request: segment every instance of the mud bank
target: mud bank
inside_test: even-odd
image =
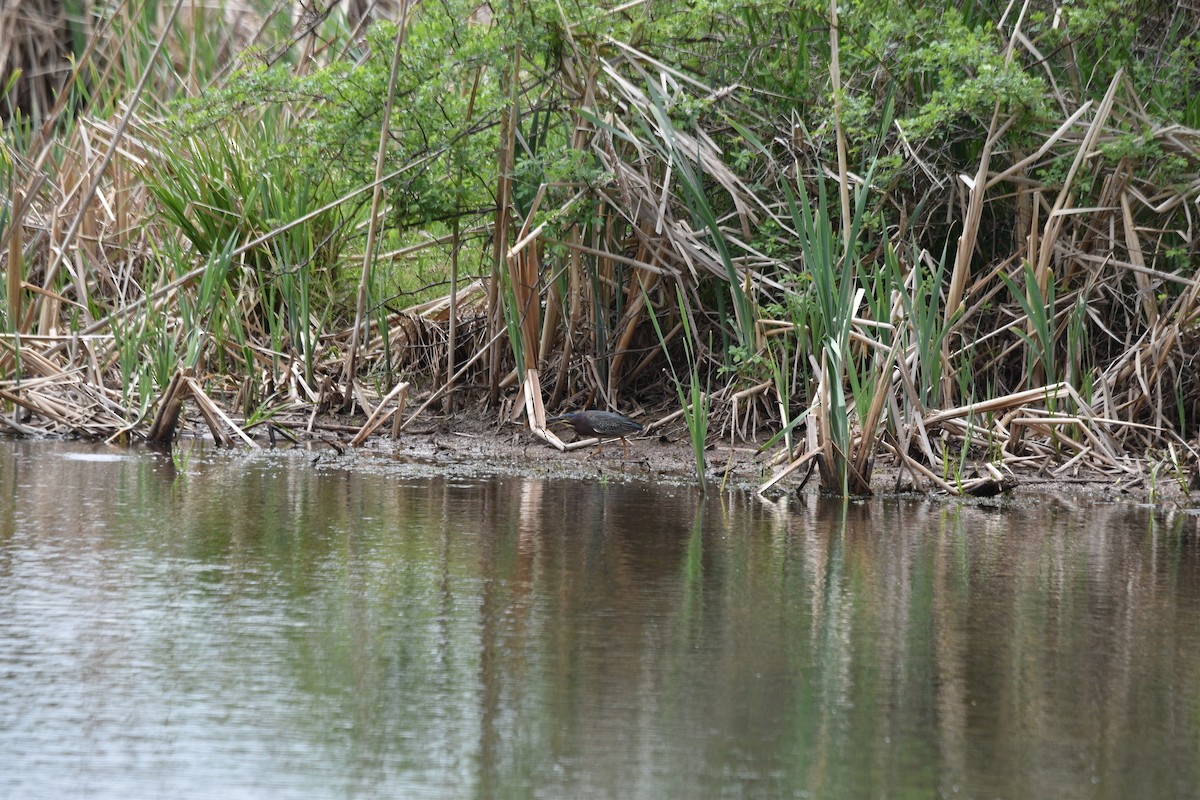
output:
[[[694,455],[685,429],[630,438],[628,456],[624,458],[620,441],[607,441],[601,446],[561,452],[536,437],[525,426],[511,423],[499,425],[462,417],[418,423],[398,438],[375,436],[358,449],[338,442],[344,457],[356,460],[401,460],[440,473],[471,475],[489,474],[532,475],[571,479],[686,484],[696,483]],[[1084,470],[1061,478],[1032,470],[1011,473],[1011,486],[996,499],[986,498],[982,502],[997,502],[1054,496],[1101,503],[1114,502],[1152,503],[1173,508],[1200,508],[1200,493],[1168,468],[1144,462],[1137,474],[1118,477]],[[775,473],[770,461],[777,448],[761,454],[757,444],[711,440],[706,452],[709,491],[733,488],[755,491]],[[887,456],[879,457],[870,482],[877,495],[950,496],[891,463]],[[819,477],[814,473],[806,482],[803,468],[768,491],[768,498],[790,492],[818,493]],[[968,462],[963,478],[977,474],[977,465]]]

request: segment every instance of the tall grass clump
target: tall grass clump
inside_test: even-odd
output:
[[[1038,284],[1033,268],[1025,262],[1023,269],[1025,292],[1020,291],[1012,279],[1002,273],[999,277],[1009,291],[1018,302],[1027,322],[1028,330],[1015,329],[1015,333],[1026,344],[1026,373],[1034,380],[1040,380],[1050,385],[1057,381],[1057,363],[1055,355],[1055,286],[1051,280],[1044,292]]]
[[[884,254],[888,284],[901,306],[896,335],[905,337],[904,371],[909,377],[911,392],[906,394],[919,412],[940,407],[943,370],[943,346],[948,326],[943,314],[941,293],[946,272],[946,254],[944,249],[936,264],[916,247],[910,249],[907,274],[896,250],[888,243]]]
[[[817,360],[814,377],[817,383],[815,412],[816,438],[821,454],[819,465],[824,490],[842,495],[870,493],[870,469],[878,420],[873,403],[881,376],[869,359],[857,358],[850,345],[854,318],[866,295],[859,282],[859,244],[873,168],[856,192],[853,216],[844,222],[849,228],[844,236],[835,234],[830,206],[823,179],[817,180],[817,195],[811,198],[804,181],[797,181],[799,201],[788,190],[789,206],[806,270],[811,277],[812,334]]]

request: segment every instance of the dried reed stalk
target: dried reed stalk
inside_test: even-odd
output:
[[[386,422],[388,418],[402,414],[406,397],[411,385],[407,382],[401,382],[396,385],[380,402],[356,435],[350,440],[350,447],[360,447],[372,433]],[[399,434],[400,430],[393,430],[393,439]],[[392,401],[396,401],[396,407],[388,408]]]
[[[401,24],[397,28],[387,93],[383,109],[378,148],[375,161],[375,179],[369,218],[367,242],[364,249],[360,280],[357,292],[355,318],[344,371],[344,381],[348,389],[344,394],[343,411],[350,410],[357,377],[357,364],[360,335],[364,327],[370,324],[365,315],[370,281],[371,265],[375,255],[375,241],[379,223],[378,218],[382,195],[382,181],[392,110],[394,103],[405,34],[408,26]],[[403,0],[401,15],[402,23],[406,19],[408,0]]]

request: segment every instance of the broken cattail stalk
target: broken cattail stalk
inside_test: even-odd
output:
[[[405,390],[400,393],[396,399],[396,408],[392,418],[391,439],[399,439],[401,431],[400,429],[403,418],[403,412],[406,405],[408,394],[408,390],[406,386]],[[447,399],[452,395],[447,394]]]
[[[401,382],[394,387],[380,402],[364,424],[350,442],[351,447],[361,446],[372,433],[393,415],[397,415],[402,411],[405,399],[410,386],[409,382]],[[392,401],[399,398],[396,408],[385,411]],[[393,425],[393,438],[398,438],[399,431]]]
[[[798,459],[792,462],[786,467],[759,487],[758,493],[763,494],[785,478],[813,460],[821,455],[820,450],[814,450],[806,453]]]
[[[207,408],[208,412],[214,415],[222,421],[249,446],[255,449],[261,449],[260,445],[249,436],[213,401],[207,395],[199,383],[195,378],[188,376],[186,380],[193,397],[202,411]]]
[[[994,399],[952,408],[932,414],[924,418],[925,427],[929,427],[946,420],[971,415],[979,415],[1023,405],[1040,400],[1057,399],[1059,395],[1068,393],[1068,385],[1064,383],[1057,383],[1049,386],[1022,391]]]
[[[186,379],[190,374],[190,370],[180,370],[175,373],[159,401],[158,409],[147,436],[147,443],[154,445],[169,446],[174,438],[187,388]]]

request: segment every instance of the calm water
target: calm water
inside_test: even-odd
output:
[[[7,798],[935,798],[1194,798],[1200,795],[1200,535],[1196,517],[1112,506],[1077,510],[1058,500],[1001,510],[893,500],[850,505],[806,499],[772,505],[742,494],[702,500],[689,488],[503,476],[441,476],[373,454],[344,461],[297,452],[257,455],[198,452],[178,474],[161,456],[82,445],[0,441],[0,797]]]

